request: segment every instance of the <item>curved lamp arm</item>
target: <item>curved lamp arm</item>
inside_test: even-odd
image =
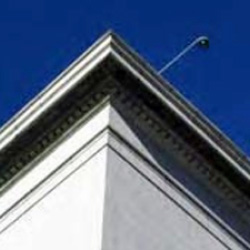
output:
[[[188,52],[194,47],[198,45],[201,48],[208,49],[209,47],[209,41],[208,37],[204,36],[201,36],[197,38],[187,46],[178,54],[169,62],[162,67],[158,72],[160,74],[161,74],[165,71],[175,63]]]

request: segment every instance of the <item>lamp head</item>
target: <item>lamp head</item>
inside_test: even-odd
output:
[[[208,49],[210,47],[210,43],[208,37],[204,36],[200,36],[202,37],[199,37],[198,42],[198,46],[203,49]]]

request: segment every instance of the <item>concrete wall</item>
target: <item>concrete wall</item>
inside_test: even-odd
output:
[[[164,250],[168,249],[175,250],[181,250],[185,249],[189,250],[211,250],[240,249],[240,247],[228,242],[224,242],[215,234],[209,230],[209,218],[205,227],[191,214],[176,202],[169,194],[172,191],[170,186],[161,189],[153,180],[159,177],[154,177],[149,179],[140,167],[135,165],[128,159],[123,158],[112,150],[109,150],[107,184],[105,199],[103,239],[103,250],[136,250],[140,249],[147,250]],[[181,200],[176,194],[176,201]]]
[[[105,180],[106,158],[106,150],[102,150],[85,164],[81,165],[79,169],[63,180],[43,197],[40,201],[38,201],[24,213],[19,218],[0,234],[0,250],[50,250],[54,249],[67,250],[71,249],[78,250],[97,250],[101,249],[102,226],[103,204]]]

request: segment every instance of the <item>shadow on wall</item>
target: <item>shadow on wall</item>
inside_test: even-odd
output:
[[[156,162],[161,166],[176,180],[197,198],[207,209],[211,211],[248,242],[250,242],[250,232],[249,227],[250,221],[247,221],[246,218],[227,202],[226,198],[221,196],[207,180],[202,180],[202,176],[189,164],[183,161],[178,155],[178,151],[174,149],[173,145],[168,141],[163,142],[163,140],[157,141],[151,130],[148,126],[142,126],[141,122],[132,116],[130,110],[121,107],[121,105],[117,105],[116,109],[119,114],[127,123],[127,124],[137,137],[147,149]]]

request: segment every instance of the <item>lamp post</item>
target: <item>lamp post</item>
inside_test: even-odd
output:
[[[197,38],[187,46],[178,54],[169,62],[162,67],[158,72],[160,74],[161,74],[169,68],[194,47],[197,46],[203,49],[208,49],[209,47],[209,41],[208,37],[204,36],[201,36]]]

